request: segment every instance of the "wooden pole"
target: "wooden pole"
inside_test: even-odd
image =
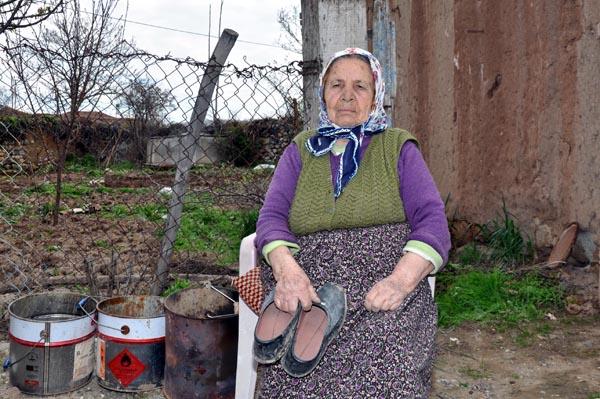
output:
[[[388,0],[374,0],[373,23],[373,47],[372,51],[375,57],[380,61],[383,71],[383,75],[385,86],[384,108],[388,116],[388,126],[392,127],[394,101],[396,94],[397,73],[396,68],[396,29],[393,15],[390,9]]]
[[[367,10],[365,0],[301,0],[301,15],[303,46],[303,92],[305,101],[304,114],[304,128],[313,129],[318,126],[319,100],[318,92],[319,86],[319,76],[324,65],[334,53],[349,47],[359,47],[364,49],[368,48],[367,29]]]
[[[156,279],[152,287],[152,295],[158,295],[162,292],[166,285],[168,274],[168,265],[179,228],[189,173],[192,166],[194,155],[199,148],[200,135],[204,129],[204,122],[212,97],[217,82],[223,66],[238,37],[237,32],[226,28],[222,33],[211,57],[201,82],[188,128],[188,133],[181,138],[182,149],[180,158],[177,163],[177,169],[171,198],[169,203],[168,212],[164,235],[161,245],[159,258],[156,271]]]

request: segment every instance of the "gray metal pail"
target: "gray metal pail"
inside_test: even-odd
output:
[[[53,395],[79,389],[90,381],[94,366],[94,348],[95,324],[93,318],[95,313],[96,301],[80,294],[70,293],[45,293],[25,296],[14,301],[8,307],[10,318],[9,336],[10,344],[9,374],[11,383],[25,393],[39,395]]]

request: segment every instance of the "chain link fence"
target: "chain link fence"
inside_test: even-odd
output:
[[[0,293],[37,291],[52,286],[66,286],[98,296],[147,293],[170,284],[181,284],[199,274],[221,275],[234,274],[240,240],[255,229],[256,217],[271,176],[273,165],[293,136],[302,129],[302,66],[299,61],[283,65],[223,65],[210,97],[200,84],[210,66],[207,62],[149,54],[130,47],[115,53],[89,53],[77,60],[27,42],[2,48],[0,63],[0,266],[1,274]],[[161,260],[166,263],[168,275],[158,282],[156,269]],[[198,92],[206,107],[206,117],[196,115]],[[184,178],[183,193],[174,186],[175,180]],[[165,243],[169,228],[176,228],[172,240]],[[180,217],[174,219],[175,207],[180,207]],[[188,171],[181,166],[183,162],[192,165]]]

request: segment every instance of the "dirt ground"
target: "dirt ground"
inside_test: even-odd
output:
[[[566,266],[546,271],[553,278],[558,278],[567,292],[565,310],[547,315],[547,320],[521,325],[516,328],[501,331],[489,326],[469,324],[450,329],[440,329],[438,336],[438,357],[435,364],[432,397],[437,399],[506,398],[546,398],[591,399],[600,398],[600,319],[598,315],[598,264],[585,267]],[[24,282],[36,283],[36,291],[49,289],[41,282],[50,280],[64,283],[68,278],[77,277],[67,286],[71,289],[86,285],[85,259],[93,259],[100,268],[94,271],[110,275],[109,265],[116,264],[115,274],[130,274],[127,264],[137,265],[132,272],[142,276],[148,275],[144,267],[150,263],[159,243],[155,232],[158,224],[138,219],[108,219],[92,213],[63,215],[60,226],[53,226],[31,214],[15,225],[0,225],[0,255],[19,263],[20,270],[4,264],[6,276],[15,277],[26,275]],[[89,205],[100,204],[105,207],[115,204],[124,204],[130,207],[157,200],[156,191],[171,180],[168,176],[155,175],[151,177],[114,176],[105,181],[106,187],[150,187],[147,193],[112,192],[108,194],[97,192],[88,197]],[[131,398],[164,399],[160,390],[136,394],[128,394],[102,389],[94,379],[87,386],[74,392],[53,397],[64,399],[108,399]],[[220,274],[206,254],[186,254],[174,258],[171,270],[183,273]],[[19,296],[7,286],[0,296],[0,308],[4,313],[0,323],[0,361],[9,356],[6,305]],[[17,182],[22,184],[0,185],[0,190],[16,202],[29,201],[32,209],[41,209],[44,199],[21,194],[31,182]],[[8,384],[8,372],[0,373],[0,399],[31,398]],[[200,191],[211,183],[210,176],[191,184]],[[229,203],[220,203],[225,207],[239,207],[240,199],[225,196]],[[66,198],[69,208],[83,205],[74,199]],[[67,182],[82,181],[83,176],[67,176]],[[118,250],[118,262],[111,260],[111,249]],[[134,285],[124,288],[135,289]]]
[[[597,398],[600,392],[600,321],[598,317],[563,316],[554,321],[548,320],[551,329],[548,333],[532,335],[524,344],[519,338],[521,333],[518,329],[500,332],[490,328],[482,328],[475,325],[467,325],[449,330],[440,330],[438,336],[438,358],[434,367],[434,387],[430,398],[441,399],[498,399],[509,398],[530,399],[547,398],[586,399]],[[78,391],[51,397],[63,399],[112,399],[129,398],[160,399],[164,398],[160,390],[136,394],[127,394],[103,389],[94,381]],[[8,374],[3,372],[0,376],[0,397],[4,399],[18,399],[31,398],[8,385]],[[5,358],[8,354],[8,343],[3,341],[0,345],[0,357]]]
[[[437,338],[438,356],[434,366],[433,389],[430,397],[436,399],[502,399],[506,398],[535,399],[543,398],[588,399],[600,398],[600,319],[597,306],[591,304],[592,299],[596,299],[597,292],[598,264],[584,268],[569,267],[556,272],[569,279],[564,281],[569,303],[576,305],[559,312],[548,313],[545,319],[504,330],[472,323],[449,329],[439,329]],[[145,393],[129,394],[106,390],[93,380],[87,386],[74,392],[52,397],[63,399],[161,399],[165,398],[160,390]],[[20,393],[16,388],[8,386],[8,373],[0,373],[0,399],[22,399],[32,397]],[[0,360],[10,355],[5,329],[0,344]],[[0,299],[3,303],[17,296],[13,294],[4,294]]]

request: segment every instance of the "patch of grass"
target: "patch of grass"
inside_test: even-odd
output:
[[[600,399],[600,392],[597,392],[589,394],[587,399]]]
[[[130,215],[131,214],[130,209],[125,205],[121,204],[117,204],[107,209],[103,209],[102,214],[102,216],[111,219],[120,218],[124,218]]]
[[[533,333],[527,329],[521,329],[515,338],[515,342],[518,346],[522,348],[530,346],[533,343],[534,337]]]
[[[152,203],[141,205],[134,207],[133,213],[143,218],[152,222],[158,222],[162,220],[163,216],[167,214],[167,207],[164,205]]]
[[[460,252],[458,256],[458,260],[461,264],[470,265],[476,265],[483,261],[485,258],[484,254],[480,251],[475,242],[471,242],[465,246]]]
[[[110,247],[110,243],[106,240],[98,240],[94,242],[94,245],[100,248],[102,248],[106,249]]]
[[[507,265],[523,264],[533,258],[534,248],[531,239],[525,240],[519,228],[516,224],[508,210],[505,203],[503,201],[502,216],[501,220],[494,220],[483,227],[483,237],[490,247],[492,251],[490,255],[490,260],[500,262]]]
[[[161,295],[163,297],[167,297],[182,290],[191,286],[191,284],[190,280],[186,279],[180,279],[178,278],[170,284],[168,288],[167,287]]]
[[[258,210],[223,210],[211,205],[212,201],[209,197],[187,197],[183,209],[180,228],[174,246],[175,251],[205,252],[217,255],[217,263],[221,265],[229,265],[237,261],[241,239],[255,231],[258,214]],[[164,216],[167,215],[167,205],[152,203],[148,203],[130,208],[120,203],[104,209],[101,213],[103,217],[112,219],[136,216],[155,223],[159,227],[155,233],[157,237],[163,237]]]
[[[62,194],[64,197],[75,198],[89,195],[89,194],[95,190],[92,187],[82,184],[62,183]]]
[[[111,188],[101,186],[97,187],[93,187],[86,184],[76,183],[78,184],[68,183],[66,182],[62,184],[62,196],[65,198],[75,198],[87,196],[94,192],[105,193],[113,192]],[[39,185],[30,187],[24,190],[24,193],[28,195],[36,195],[54,197],[56,194],[56,184],[46,182]]]
[[[255,230],[258,211],[254,210],[248,211],[224,210],[208,207],[195,203],[185,205],[180,229],[175,244],[175,250],[199,252],[210,252],[218,255],[218,264],[227,265],[236,263],[241,239]]]
[[[56,252],[62,249],[61,248],[59,245],[48,245],[47,247],[47,251],[50,252]]]
[[[126,161],[122,161],[112,164],[110,167],[110,169],[113,173],[118,174],[125,174],[132,171],[136,169],[136,166],[134,162],[128,161],[124,160]]]
[[[99,177],[103,175],[103,172],[97,162],[95,158],[90,154],[86,154],[85,156],[79,157],[68,156],[65,163],[65,171],[72,173],[84,173],[91,177]]]
[[[19,221],[30,209],[30,207],[24,204],[19,203],[11,204],[7,204],[1,201],[0,202],[0,219],[10,224],[13,224]]]
[[[465,321],[471,321],[511,326],[523,321],[538,320],[549,310],[559,307],[562,303],[562,293],[558,286],[549,283],[536,275],[531,274],[518,279],[511,275],[498,269],[486,271],[464,269],[456,274],[443,273],[438,276],[440,287],[436,293],[436,301],[439,307],[439,323],[441,327],[449,327],[458,325]]]
[[[38,194],[41,195],[53,195],[56,193],[55,186],[54,184],[46,182],[45,182],[38,185],[36,185],[29,187],[24,190],[24,193],[28,195]]]
[[[486,368],[482,366],[480,369],[476,369],[469,367],[463,367],[458,370],[461,374],[469,377],[475,380],[476,380],[484,378],[489,377],[489,373],[484,369]]]

